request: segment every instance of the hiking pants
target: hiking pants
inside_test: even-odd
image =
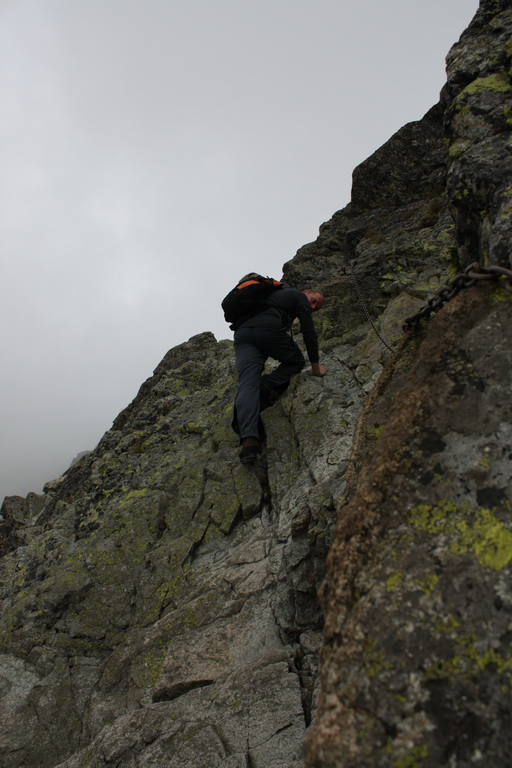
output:
[[[291,376],[301,371],[305,364],[304,356],[296,343],[284,329],[244,327],[235,332],[234,345],[239,384],[235,404],[235,412],[234,427],[242,439],[250,436],[259,438],[260,384],[266,360],[270,357],[281,362],[276,370],[264,376],[264,382],[271,390],[284,391],[289,383]]]

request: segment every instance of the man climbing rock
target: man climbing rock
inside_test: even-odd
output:
[[[324,295],[312,289],[300,290],[285,288],[271,293],[268,297],[262,310],[241,324],[235,331],[234,344],[239,383],[235,404],[233,427],[240,437],[242,447],[239,455],[242,462],[248,464],[255,462],[260,449],[259,418],[260,411],[273,404],[288,386],[291,376],[301,371],[305,364],[304,356],[289,332],[292,322],[298,317],[311,368],[312,375],[322,377],[327,373],[327,368],[319,363],[318,344],[312,314],[323,307]],[[261,376],[268,357],[278,360],[280,364],[272,373]]]

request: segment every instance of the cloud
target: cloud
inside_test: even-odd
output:
[[[282,264],[316,236],[319,225],[349,201],[352,169],[406,122],[420,118],[435,101],[444,81],[443,58],[475,12],[478,0],[432,0],[428,5],[372,0],[359,5],[343,0],[262,0],[258,4],[237,0],[88,0],[87,4],[56,0],[9,0],[0,6],[0,63],[2,99],[0,126],[0,236],[2,259],[2,342],[0,495],[40,491],[44,482],[63,472],[75,454],[94,445],[169,348],[206,329],[225,339],[231,335],[222,317],[220,301],[237,277],[253,269],[280,277]]]

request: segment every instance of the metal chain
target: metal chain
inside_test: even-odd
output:
[[[420,320],[438,311],[461,291],[470,287],[478,281],[485,280],[492,280],[497,283],[503,278],[505,279],[501,283],[506,290],[512,292],[512,269],[496,266],[482,267],[479,262],[474,262],[465,269],[464,273],[459,273],[428,299],[426,304],[421,307],[418,312],[406,319],[402,327],[404,332],[418,325]]]
[[[385,340],[379,332],[376,327],[370,315],[361,292],[358,283],[356,279],[355,274],[352,263],[350,263],[350,276],[353,282],[360,302],[362,306],[367,318],[376,334],[382,343],[392,352],[394,352],[394,350]]]
[[[439,311],[443,306],[460,292],[472,286],[478,281],[490,280],[501,284],[507,291],[512,292],[512,269],[498,266],[483,267],[479,262],[473,262],[463,271],[450,280],[428,299],[426,303],[414,314],[405,319],[401,329],[405,332],[418,325],[421,319]],[[377,329],[369,313],[354,272],[353,266],[350,261],[350,277],[354,284],[357,295],[368,320],[379,339],[393,353],[394,349],[390,346]]]

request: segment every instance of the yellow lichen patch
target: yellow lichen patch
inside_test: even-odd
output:
[[[459,541],[452,544],[452,551],[457,553],[472,550],[482,566],[500,570],[509,564],[512,559],[512,532],[504,526],[503,522],[496,517],[489,509],[479,509],[476,513],[475,521],[472,526],[460,522],[457,527],[460,533]]]
[[[384,651],[378,642],[374,638],[366,637],[363,647],[363,651],[367,662],[367,672],[369,679],[374,677],[384,670],[392,668],[392,664],[388,661],[385,660]]]
[[[449,550],[455,554],[462,554],[472,551],[477,558],[481,566],[501,570],[512,561],[512,531],[490,510],[483,508],[475,510],[468,505],[457,505],[448,499],[435,506],[420,505],[410,511],[409,518],[414,526],[433,535],[444,535],[450,539]]]
[[[480,459],[478,464],[484,468],[489,468],[491,463],[491,459],[489,455],[487,454],[483,456]]]
[[[454,679],[458,677],[475,678],[489,666],[493,666],[499,674],[512,671],[512,657],[503,656],[492,648],[482,652],[478,651],[476,646],[478,639],[474,633],[460,634],[455,633],[453,637],[456,653],[448,659],[439,660],[428,665],[425,670],[425,679],[436,679],[443,678]]]
[[[462,92],[461,96],[466,95],[471,95],[485,91],[502,92],[506,92],[512,89],[509,79],[504,71],[476,79],[467,86]]]
[[[426,595],[430,594],[437,586],[439,582],[439,576],[436,574],[426,574],[426,576],[421,579],[415,579],[415,582]]]
[[[149,489],[146,488],[138,490],[135,490],[127,492],[123,500],[118,505],[123,506],[128,503],[136,499],[139,499],[144,496],[149,492]]]
[[[423,744],[414,746],[404,754],[399,754],[404,750],[401,744],[398,750],[393,740],[389,738],[386,748],[386,753],[390,756],[392,768],[421,768],[421,767],[428,756],[428,746]]]
[[[435,628],[438,633],[446,633],[451,634],[455,632],[459,628],[461,624],[459,620],[452,616],[448,616],[436,622]]]
[[[155,683],[159,676],[162,668],[165,657],[165,647],[158,650],[150,650],[145,653],[132,668],[131,673],[133,681],[140,687],[154,687]]]
[[[496,304],[502,302],[512,302],[512,292],[501,286],[499,286],[492,292],[491,301],[492,304]]]
[[[402,572],[398,572],[391,574],[388,578],[386,582],[386,590],[389,592],[393,590],[398,587],[402,583],[404,576]]]

